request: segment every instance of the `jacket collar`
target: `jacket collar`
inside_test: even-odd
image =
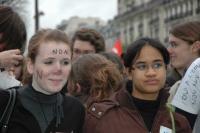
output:
[[[130,109],[136,109],[136,107],[135,107],[131,93],[126,90],[127,89],[122,89],[116,94],[115,99],[117,102],[118,100],[119,105],[122,106],[126,107]],[[167,102],[168,96],[169,98],[169,93],[167,89],[165,88],[163,88],[162,90],[161,88],[158,98],[160,101],[160,106],[161,110],[163,107],[164,109]]]

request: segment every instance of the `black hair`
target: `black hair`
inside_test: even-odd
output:
[[[23,53],[25,49],[25,45],[27,37],[26,29],[25,24],[22,19],[12,8],[8,6],[0,5],[0,33],[2,34],[0,39],[0,43],[5,43],[6,45],[3,51],[13,49],[21,49],[22,54]]]
[[[131,68],[131,67],[133,63],[133,62],[140,53],[143,47],[147,45],[151,46],[156,49],[160,52],[164,60],[164,62],[166,65],[170,63],[169,62],[170,59],[168,51],[160,41],[150,38],[141,38],[137,40],[130,45],[128,47],[123,59],[124,59],[124,63],[125,67],[130,68]]]

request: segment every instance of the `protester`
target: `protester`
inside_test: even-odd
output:
[[[147,38],[143,38],[136,41],[128,47],[127,51],[125,55],[125,65],[129,68],[133,83],[132,93],[130,93],[124,89],[121,89],[117,92],[104,101],[98,102],[92,104],[87,111],[86,120],[84,128],[84,133],[131,133],[135,132],[140,133],[145,133],[149,132],[154,133],[174,132],[179,133],[191,133],[191,129],[188,122],[186,118],[177,113],[173,113],[171,118],[170,115],[172,112],[167,109],[166,104],[167,99],[168,95],[168,91],[163,88],[165,84],[166,78],[166,67],[169,62],[169,55],[167,49],[159,42],[152,39]],[[175,123],[175,128],[172,127]]]
[[[170,47],[168,48],[169,54],[170,52],[171,64],[172,66],[176,72],[174,71],[174,73],[173,74],[169,74],[168,79],[167,81],[170,81],[170,79],[174,79],[175,82],[169,83],[171,82],[166,82],[169,84],[167,85],[172,86],[170,90],[170,99],[173,99],[173,97],[176,93],[178,86],[176,83],[173,87],[172,85],[177,81],[182,79],[181,78],[185,75],[184,74],[193,61],[199,57],[200,55],[200,21],[190,21],[192,22],[188,22],[180,24],[175,25],[170,31],[169,40]],[[189,113],[179,109],[180,108],[176,108],[176,111],[182,114],[187,117],[187,118],[190,123],[191,127],[193,128],[196,117],[196,115],[192,114]],[[176,73],[177,72],[178,72],[178,74]]]
[[[22,57],[24,51],[26,40],[26,30],[25,25],[23,21],[17,13],[13,11],[11,7],[0,5],[0,72],[0,88],[2,89],[6,89],[11,87],[20,85],[20,83],[19,81],[15,79],[14,75],[13,70],[12,70],[14,66],[18,66],[23,59],[23,55]]]
[[[80,56],[84,54],[93,53],[98,53],[104,51],[105,51],[105,42],[103,37],[100,33],[93,29],[86,28],[82,28],[78,30],[77,30],[74,35],[72,39],[72,57],[73,60],[77,59]]]
[[[190,21],[192,22],[187,22],[182,24],[178,24],[173,27],[172,28],[169,33],[170,33],[169,38],[169,46],[168,50],[170,54],[170,58],[172,67],[173,69],[174,67],[173,72],[170,73],[167,79],[169,86],[171,86],[177,81],[181,79],[184,74],[186,70],[194,60],[200,56],[200,37],[199,33],[200,29],[200,22],[198,21]]]
[[[72,69],[69,78],[69,93],[79,98],[82,103],[87,107],[88,103],[89,105],[91,101],[100,101],[104,99],[109,97],[112,93],[120,89],[120,85],[122,84],[122,76],[114,63],[108,60],[104,57],[102,55],[94,54],[86,54],[88,55],[84,55],[76,60],[72,65]]]
[[[29,85],[24,87],[17,90],[17,99],[13,114],[10,120],[8,127],[8,133],[15,133],[17,132],[22,133],[43,133],[58,132],[81,133],[82,127],[84,120],[84,108],[79,101],[71,97],[66,96],[60,93],[61,90],[66,83],[70,72],[71,66],[71,52],[69,42],[67,37],[65,33],[61,31],[57,30],[49,29],[44,29],[37,32],[30,40],[28,48],[27,70],[32,76]],[[8,99],[8,92],[0,91],[0,113],[1,115],[5,107],[5,99]]]

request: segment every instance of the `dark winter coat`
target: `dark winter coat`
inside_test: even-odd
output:
[[[94,102],[90,104],[87,110],[85,123],[84,128],[84,133],[145,133],[149,132],[145,125],[141,115],[138,111],[138,110],[134,104],[131,94],[126,90],[122,89],[114,94],[108,99],[98,103]],[[152,129],[151,133],[159,133],[160,127],[163,126],[172,129],[171,119],[170,116],[169,112],[166,107],[166,103],[168,95],[166,91],[163,91],[163,94],[161,94],[161,98],[159,110],[157,112],[155,116],[154,121],[152,125]],[[175,113],[174,112],[174,116],[176,125],[176,133],[191,133],[191,129],[188,122],[185,117],[179,114]]]
[[[82,131],[82,127],[84,120],[84,116],[85,116],[84,112],[85,108],[83,106],[79,101],[74,98],[67,96],[63,96],[63,106],[64,118],[61,123],[58,127],[55,127],[55,119],[52,120],[46,131],[46,133],[56,132],[63,133],[81,133]],[[39,125],[36,119],[31,112],[30,112],[24,108],[20,100],[19,95],[17,92],[17,100],[14,109],[14,111],[11,117],[8,127],[8,133],[41,133],[41,130]],[[0,90],[0,116],[1,116],[7,103],[9,97],[9,93],[8,92],[4,90]]]

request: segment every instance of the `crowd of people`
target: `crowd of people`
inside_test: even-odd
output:
[[[8,6],[0,6],[0,132],[5,133],[95,133],[198,133],[200,130],[200,61],[200,21],[191,21],[183,23],[170,27],[169,36],[169,46],[165,47],[160,41],[149,37],[138,38],[128,46],[122,57],[120,57],[114,53],[106,51],[106,45],[103,36],[96,30],[89,28],[82,28],[77,30],[71,40],[64,31],[48,28],[38,30],[27,42],[27,36],[25,24],[19,15]],[[10,100],[10,90],[16,89],[16,99],[12,113],[7,125],[3,125],[2,121],[5,111]],[[27,54],[24,54],[26,43],[28,47]]]

